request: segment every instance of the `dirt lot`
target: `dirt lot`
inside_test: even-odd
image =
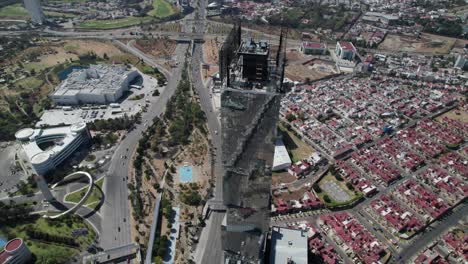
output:
[[[296,180],[296,177],[293,176],[289,173],[285,171],[286,172],[274,172],[272,175],[272,185],[277,185],[281,183],[290,183]]]
[[[222,44],[222,40],[217,38],[212,38],[214,39],[207,39],[203,45],[203,48],[204,62],[209,64],[211,65],[218,64],[218,58],[219,48],[220,48]]]
[[[287,191],[275,194],[274,195],[275,198],[282,199],[285,201],[296,200],[300,200],[303,196],[304,194],[308,189],[305,187],[302,188],[296,191],[292,192]]]
[[[451,119],[459,121],[463,123],[468,123],[468,112],[459,107],[456,108],[436,118],[436,121],[443,123],[443,121],[442,121],[444,117],[447,117]]]
[[[95,53],[101,57],[106,54],[110,57],[114,55],[123,54],[120,50],[110,43],[90,40],[68,40],[70,41],[58,42],[53,42],[48,45],[37,47],[33,47],[28,49],[23,52],[22,56],[27,56],[31,54],[39,52],[41,55],[34,61],[25,65],[25,68],[29,70],[33,69],[40,70],[62,63],[70,59],[77,60],[79,55],[91,52]]]
[[[327,65],[314,64],[314,66],[297,64],[287,66],[285,71],[286,77],[294,81],[299,81],[301,82],[305,80],[305,78],[309,78],[311,80],[315,80],[320,79],[327,76],[332,75],[337,73],[333,66]]]
[[[430,34],[422,33],[420,38],[390,34],[388,34],[383,42],[379,45],[379,49],[390,51],[418,52],[423,53],[428,53],[445,54],[449,53],[455,43],[456,39],[452,38],[434,35]]]
[[[148,40],[138,39],[135,43],[135,47],[136,47],[141,50],[147,54],[151,54],[153,57],[158,58],[164,58],[169,59],[173,55],[176,48],[176,42],[173,40],[161,38],[153,39],[146,39]]]
[[[316,57],[305,55],[301,52],[297,50],[289,50],[286,55],[288,62],[288,64],[285,69],[286,77],[294,81],[299,81],[301,82],[308,78],[311,80],[315,80],[331,75],[338,73],[333,62],[326,60],[327,57],[324,56],[325,59],[320,59]]]
[[[464,51],[463,50],[466,44],[468,44],[468,40],[461,39],[457,39],[453,48],[452,51],[457,51],[455,52],[462,53],[463,55]]]

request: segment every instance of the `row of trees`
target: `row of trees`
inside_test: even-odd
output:
[[[31,228],[26,229],[26,233],[30,238],[44,241],[49,242],[62,244],[67,245],[73,247],[79,247],[80,245],[74,238],[67,236],[63,236],[51,234],[44,232],[35,230]]]
[[[30,215],[30,214],[33,210],[31,206],[30,205],[24,204],[17,205],[13,203],[7,204],[0,202],[0,226],[6,225],[14,223],[19,223],[32,220],[37,216],[35,216]]]
[[[130,117],[126,114],[122,117],[112,119],[102,120],[100,119],[90,123],[88,123],[88,127],[90,130],[101,131],[107,131],[128,130],[132,128],[133,128],[135,123],[141,122],[141,115],[142,114],[138,113],[137,114],[131,117]]]
[[[192,96],[192,87],[188,77],[187,64],[185,62],[181,80],[178,85],[176,92],[169,101],[167,105],[164,117],[168,122],[170,121],[169,131],[171,136],[171,144],[176,145],[185,145],[189,142],[189,138],[194,128],[199,128],[204,134],[206,131],[205,126],[206,118],[205,114],[202,110],[198,102],[195,101]]]

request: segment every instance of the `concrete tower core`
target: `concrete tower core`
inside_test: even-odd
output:
[[[222,158],[224,167],[223,188],[223,201],[227,208],[226,215],[222,227],[222,239],[224,254],[224,263],[263,263],[263,259],[266,235],[269,229],[270,196],[271,188],[271,173],[276,135],[276,127],[279,114],[280,103],[284,90],[283,86],[284,66],[284,50],[282,36],[276,58],[270,58],[270,44],[265,41],[256,41],[252,39],[242,42],[240,38],[241,27],[236,25],[229,35],[220,51],[221,107]]]
[[[33,22],[34,23],[39,24],[43,24],[45,20],[45,16],[42,9],[41,5],[40,0],[24,0],[24,5],[27,10],[29,13]]]

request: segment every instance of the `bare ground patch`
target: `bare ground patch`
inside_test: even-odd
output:
[[[399,35],[392,34],[388,34],[383,42],[379,45],[379,49],[390,51],[396,51],[413,52],[426,53],[447,54],[451,50],[455,43],[456,39],[454,38],[446,37],[424,33],[422,33],[419,38],[415,37]]]

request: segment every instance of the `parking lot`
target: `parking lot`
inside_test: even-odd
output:
[[[119,103],[107,105],[96,105],[74,106],[70,108],[66,107],[65,108],[59,107],[44,111],[40,121],[36,123],[36,127],[40,127],[42,125],[47,125],[54,126],[63,124],[68,125],[83,121],[86,122],[91,122],[100,119],[109,119],[121,117],[126,114],[126,115],[130,116],[134,115],[140,111],[142,107],[155,101],[158,98],[152,94],[156,86],[161,91],[164,87],[159,87],[155,78],[140,73],[143,78],[141,89],[131,88],[129,95],[125,96]],[[141,99],[135,100],[136,95],[143,97]]]

